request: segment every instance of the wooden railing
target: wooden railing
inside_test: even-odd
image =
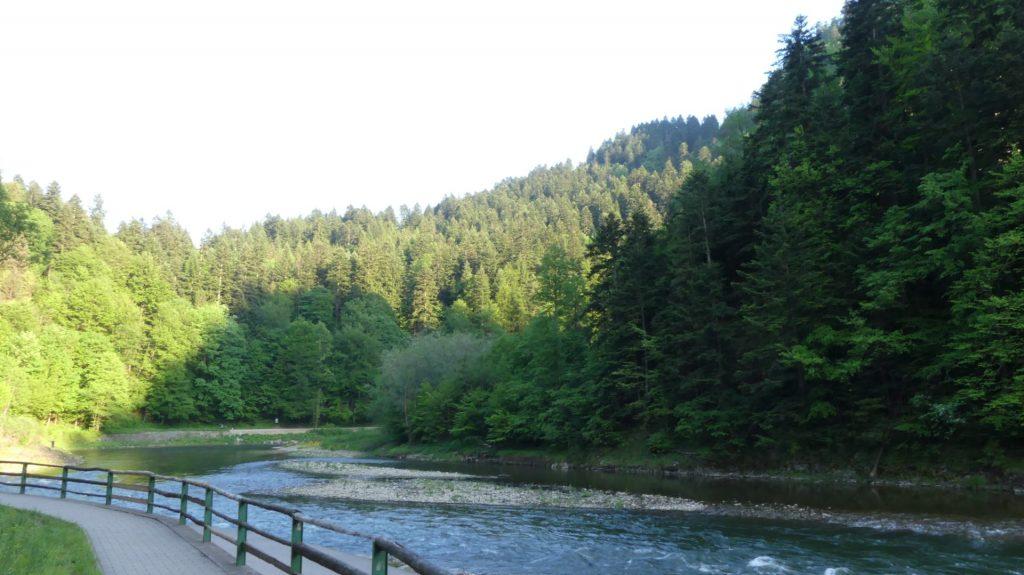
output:
[[[344,535],[371,541],[371,575],[387,575],[389,556],[397,559],[420,575],[453,575],[450,571],[436,566],[400,544],[391,540],[351,530],[331,521],[309,517],[298,510],[237,495],[205,483],[178,477],[160,475],[148,471],[116,470],[93,467],[64,466],[21,461],[0,461],[0,465],[21,465],[21,472],[0,471],[0,476],[17,478],[16,482],[0,481],[0,485],[17,487],[22,495],[30,488],[58,491],[61,499],[66,499],[68,494],[104,498],[104,505],[111,505],[115,500],[145,505],[146,514],[158,508],[177,514],[179,523],[183,525],[189,520],[202,528],[202,540],[209,543],[214,535],[235,545],[235,564],[241,566],[246,564],[246,555],[250,554],[286,573],[302,574],[303,558],[308,559],[336,573],[344,575],[367,575],[361,571],[322,550],[303,542],[304,525],[311,525]],[[281,537],[250,523],[248,517],[250,505],[286,516],[291,520],[290,538]],[[274,557],[267,550],[257,548],[246,540],[250,532],[290,548],[290,562],[286,563]],[[235,517],[214,508],[214,495],[237,502]],[[235,535],[213,527],[214,515],[236,527]],[[69,475],[69,471],[106,473],[104,480],[88,479]],[[60,469],[60,477],[29,472],[29,466]],[[81,484],[103,487],[102,493],[69,489],[69,485]],[[114,481],[116,476],[145,477],[145,485]],[[169,491],[157,487],[157,481],[180,483],[180,491]],[[204,508],[202,518],[188,512],[189,502]],[[59,487],[40,483],[30,483],[29,479],[59,480]],[[156,502],[156,496],[175,501],[173,505]],[[145,495],[145,498],[115,492],[115,489]],[[201,498],[190,492],[191,487],[203,490]]]

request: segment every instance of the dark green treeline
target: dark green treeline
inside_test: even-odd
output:
[[[839,23],[811,29],[800,19],[782,44],[777,65],[749,107],[734,111],[724,120],[680,118],[642,125],[603,144],[580,167],[562,164],[503,182],[489,191],[429,207],[373,214],[361,209],[288,220],[272,217],[246,230],[223,230],[195,248],[171,218],[125,224],[110,238],[75,201],[18,180],[6,184],[3,295],[0,311],[0,407],[39,416],[102,422],[120,407],[161,421],[279,418],[295,421],[344,422],[377,418],[408,440],[583,448],[641,442],[652,452],[751,453],[787,458],[805,453],[866,454],[867,466],[888,452],[930,453],[961,446],[983,465],[1002,466],[1024,442],[1024,115],[1024,7],[1011,0],[865,0],[848,2]],[[56,346],[80,351],[55,358],[46,351]]]

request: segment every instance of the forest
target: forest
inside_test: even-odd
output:
[[[932,455],[963,449],[976,465],[1001,468],[1024,453],[1024,12],[1018,0],[850,0],[838,21],[811,27],[800,17],[781,42],[776,65],[750,103],[719,118],[675,117],[641,124],[604,142],[578,166],[566,161],[499,182],[492,189],[430,206],[373,212],[358,208],[286,219],[271,215],[247,228],[209,232],[197,246],[171,215],[122,223],[113,235],[104,229],[102,200],[87,210],[77,196],[15,176],[3,181],[0,226],[0,413],[92,427],[130,419],[169,423],[269,420],[317,425],[379,422],[404,441],[587,450],[641,443],[649,454],[684,453],[708,457],[794,458],[825,453],[877,462],[885,452]]]

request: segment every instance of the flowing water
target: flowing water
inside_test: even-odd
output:
[[[219,446],[109,449],[80,452],[88,464],[118,469],[148,469],[162,474],[185,475],[235,492],[297,506],[311,515],[333,519],[360,531],[377,533],[400,541],[440,564],[481,574],[617,574],[621,573],[816,574],[1024,574],[1024,497],[1007,493],[888,487],[830,486],[772,481],[702,480],[480,464],[442,464],[371,460],[356,460],[376,465],[463,472],[499,483],[582,487],[636,493],[654,493],[688,498],[708,504],[703,511],[667,512],[348,502],[317,497],[282,496],[283,489],[324,481],[323,477],[281,469],[278,462],[294,455],[267,448]],[[306,541],[368,555],[367,544],[309,528]],[[250,521],[284,534],[289,530],[284,516],[250,510]],[[341,458],[315,458],[329,461],[357,461]]]

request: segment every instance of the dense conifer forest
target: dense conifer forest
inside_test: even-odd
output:
[[[406,441],[585,450],[640,443],[647,452],[787,458],[822,453],[857,455],[875,466],[884,453],[940,454],[962,449],[976,465],[1000,468],[1019,456],[1024,440],[1024,69],[1024,8],[1018,0],[858,0],[848,2],[839,22],[811,27],[801,18],[781,41],[777,64],[751,102],[723,119],[680,117],[642,124],[605,142],[581,164],[561,163],[502,181],[490,190],[430,206],[375,213],[357,208],[290,219],[271,216],[250,227],[209,233],[197,247],[172,216],[123,223],[113,235],[104,230],[102,203],[85,210],[76,195],[65,200],[59,185],[4,178],[0,218],[0,412],[99,427],[114,420],[233,422],[263,419],[318,425],[379,421]]]

